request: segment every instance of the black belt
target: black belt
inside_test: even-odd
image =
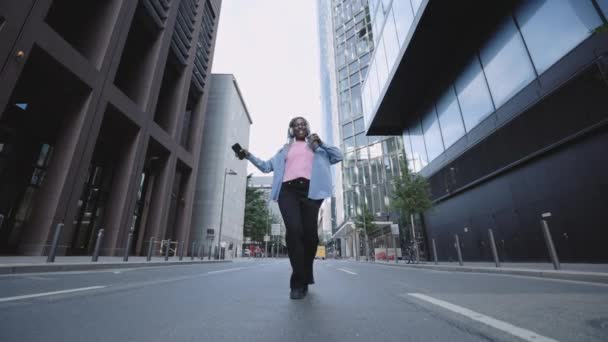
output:
[[[292,186],[300,186],[309,185],[310,181],[310,180],[301,177],[296,179],[295,179],[282,183],[284,184]]]

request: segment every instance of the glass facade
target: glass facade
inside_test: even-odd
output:
[[[332,0],[332,7],[335,59],[335,71],[338,97],[339,101],[340,135],[341,146],[345,154],[345,158],[342,164],[343,190],[345,216],[352,219],[365,204],[373,213],[385,215],[389,212],[391,181],[400,171],[399,159],[404,157],[402,141],[399,137],[369,137],[365,135],[365,122],[363,118],[365,97],[371,95],[363,93],[362,82],[367,78],[373,79],[369,83],[375,85],[371,91],[374,96],[379,96],[379,83],[385,83],[389,73],[388,63],[370,66],[371,57],[376,49],[383,60],[390,60],[393,64],[398,55],[399,48],[397,27],[394,23],[393,14],[390,10],[390,1],[344,0]],[[382,29],[382,21],[379,28],[372,25],[371,14],[378,8],[386,9],[384,16],[390,18],[393,23],[392,30],[386,30],[384,34],[376,35],[377,31]]]
[[[591,0],[527,0],[514,10],[493,33],[471,58],[468,64],[428,109],[424,109],[420,118],[413,120],[403,133],[403,140],[412,157],[411,168],[418,172],[514,96],[593,33],[594,29],[602,24],[602,17]],[[377,74],[369,76],[364,83],[362,93],[364,115],[366,122],[370,122],[386,85],[390,80],[391,72],[399,61],[392,56],[399,56],[399,50],[393,51],[395,43],[386,43],[396,35],[398,44],[402,49],[407,37],[413,32],[412,21],[424,11],[423,0],[394,1],[371,1],[372,26],[380,29],[375,39],[378,43],[378,50],[372,55],[371,70],[377,69]],[[608,5],[606,0],[596,1],[599,9],[605,10]],[[406,114],[413,117],[413,113]]]
[[[374,109],[382,95],[383,90],[389,79],[390,74],[394,67],[398,62],[399,53],[405,42],[411,29],[414,18],[421,13],[423,0],[379,0],[377,1],[370,1],[370,9],[372,25],[376,43],[378,48],[372,58],[371,65],[372,70],[377,70],[377,74],[371,74],[365,82],[363,86],[363,111],[366,122],[370,122]]]

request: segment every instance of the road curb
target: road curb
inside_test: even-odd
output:
[[[31,273],[59,272],[101,270],[108,269],[139,268],[163,266],[190,265],[222,263],[229,263],[233,261],[229,260],[208,260],[206,261],[170,261],[132,262],[110,263],[85,263],[63,264],[43,264],[21,265],[6,265],[0,266],[0,275]]]
[[[608,273],[571,271],[562,271],[532,269],[496,268],[457,266],[428,265],[426,264],[404,264],[376,263],[370,262],[367,264],[372,264],[396,267],[444,271],[460,272],[483,273],[490,274],[513,275],[525,276],[550,279],[567,280],[591,282],[597,283],[608,284]]]

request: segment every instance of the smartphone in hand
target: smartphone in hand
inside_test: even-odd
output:
[[[232,149],[236,154],[239,159],[242,160],[247,156],[243,150],[243,149],[239,143],[234,143],[236,144],[232,145]]]

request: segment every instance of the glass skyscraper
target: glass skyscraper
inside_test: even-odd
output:
[[[392,180],[401,173],[400,165],[404,155],[401,137],[366,136],[361,95],[362,84],[369,71],[369,62],[376,45],[375,33],[370,16],[372,9],[368,0],[333,0],[318,2],[319,12],[319,29],[321,40],[321,67],[323,119],[329,133],[334,128],[333,143],[342,148],[345,157],[341,166],[340,175],[336,176],[341,187],[336,189],[344,215],[336,217],[338,232],[334,237],[343,239],[352,233],[352,220],[365,207],[375,214],[378,222],[390,222],[390,193],[394,186]],[[347,242],[349,246],[362,244],[356,240]],[[353,256],[351,251],[345,256]]]

